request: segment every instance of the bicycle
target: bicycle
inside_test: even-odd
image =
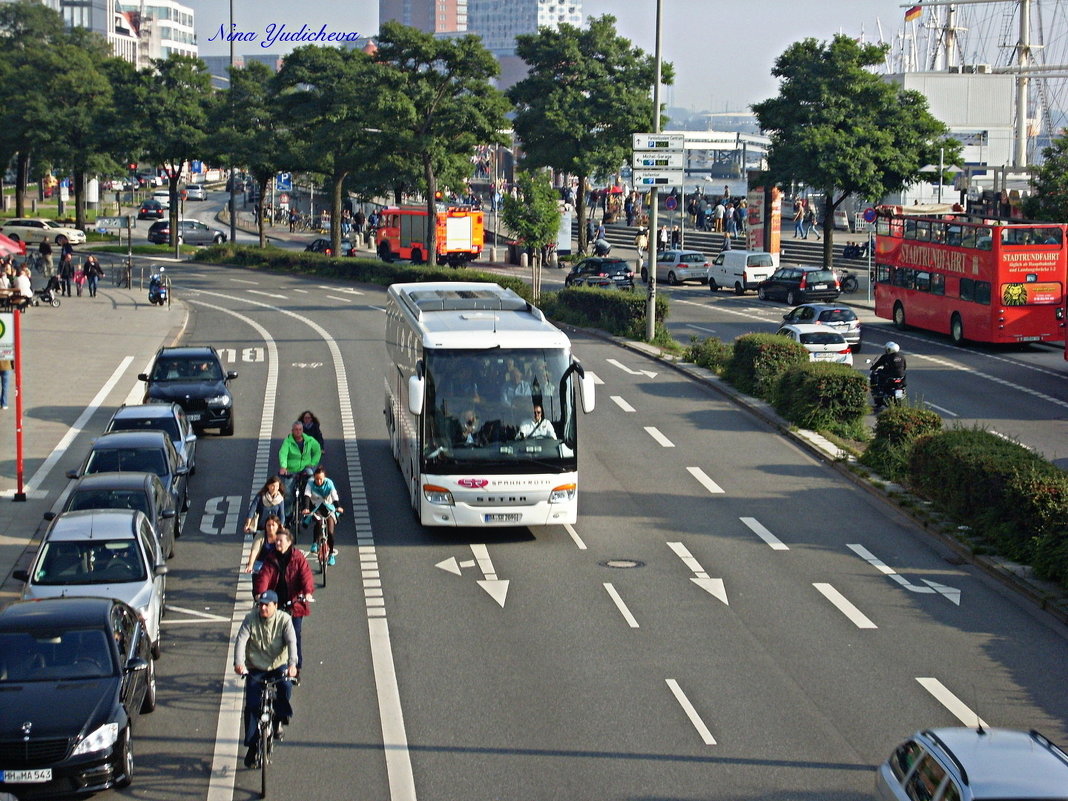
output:
[[[848,294],[855,293],[859,288],[859,282],[856,275],[847,270],[843,269],[840,284],[842,292]]]
[[[277,695],[277,685],[288,680],[285,676],[263,679],[261,690],[258,723],[258,740],[256,761],[261,773],[261,785],[260,798],[266,798],[267,792],[267,780],[268,768],[273,752],[274,739],[282,740],[282,722],[276,718],[274,708]],[[250,675],[245,673],[242,678],[247,681]]]
[[[288,509],[283,525],[294,533],[294,542],[300,521],[299,509],[306,485],[311,478],[310,467],[296,473],[290,473],[282,477],[284,484],[290,476],[295,476],[292,486],[292,496],[286,498]]]
[[[323,512],[323,504],[319,503],[309,514],[314,519],[314,527],[313,540],[316,545],[317,555],[324,589],[327,585],[327,574],[329,566],[329,562],[332,552],[329,546],[327,523],[328,518],[332,515],[334,516],[335,526],[341,515],[341,511],[329,511]]]

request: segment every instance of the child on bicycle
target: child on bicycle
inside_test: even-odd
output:
[[[334,545],[334,534],[337,514],[343,513],[343,509],[339,505],[340,499],[334,484],[326,475],[326,468],[320,464],[313,473],[312,480],[307,483],[304,494],[304,501],[302,513],[305,525],[311,522],[309,516],[314,512],[325,516],[329,554],[328,565],[334,566],[337,551]],[[314,542],[311,548],[312,553],[318,553],[318,542]]]

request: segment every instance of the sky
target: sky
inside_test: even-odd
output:
[[[900,29],[905,10],[899,0],[808,0],[799,3],[776,0],[662,0],[662,58],[675,66],[675,85],[666,89],[661,102],[698,111],[738,111],[777,93],[777,81],[769,74],[775,60],[791,43],[809,37],[827,41],[838,32],[879,42],[879,23],[887,42]],[[254,52],[284,54],[295,45],[269,40],[272,30],[308,28],[373,35],[378,29],[378,0],[232,0],[237,31],[256,35],[256,41],[234,43],[237,55]],[[655,49],[656,0],[582,0],[584,16],[616,16],[618,33],[651,55]],[[201,55],[228,55],[230,45],[219,37],[220,28],[229,28],[229,3],[218,0],[184,0],[194,9]]]

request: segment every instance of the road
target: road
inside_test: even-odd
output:
[[[718,395],[657,363],[583,334],[575,338],[576,354],[600,379],[598,410],[582,420],[580,521],[573,528],[425,531],[414,520],[383,427],[382,289],[190,263],[172,269],[177,294],[194,310],[183,342],[216,344],[236,379],[237,434],[231,439],[207,435],[199,445],[192,506],[169,579],[157,712],[145,719],[136,739],[138,775],[131,791],[98,796],[225,800],[252,798],[257,779],[239,765],[236,706],[239,690],[229,663],[232,634],[250,602],[239,523],[252,490],[275,465],[276,446],[300,410],[313,408],[328,435],[325,462],[352,514],[340,524],[339,558],[305,628],[305,681],[296,693],[297,716],[278,754],[271,797],[409,799],[754,799],[869,798],[874,768],[905,734],[921,727],[973,722],[1041,730],[1055,740],[1068,741],[1068,703],[1059,680],[1068,654],[1065,629],[955,558],[879,501]],[[479,585],[492,577],[509,583],[502,598]],[[73,446],[64,459],[73,465],[82,453]]]

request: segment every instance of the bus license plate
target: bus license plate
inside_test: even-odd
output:
[[[521,521],[522,515],[518,513],[496,513],[494,514],[484,514],[484,521],[487,523],[494,523],[517,522]]]
[[[1042,336],[1024,336],[1018,338],[1018,341],[1025,342],[1038,341],[1042,341]]]
[[[52,781],[52,769],[48,768],[41,769],[19,770],[0,770],[0,782],[7,783],[40,783]]]

